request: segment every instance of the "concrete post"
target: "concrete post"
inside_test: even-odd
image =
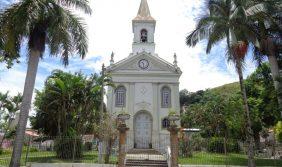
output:
[[[178,145],[179,144],[178,141],[178,137],[179,127],[178,129],[177,125],[171,125],[168,129],[168,130],[170,133],[170,137],[171,153],[171,167],[178,167],[178,154],[179,150]]]
[[[118,126],[119,134],[119,148],[118,163],[118,167],[125,167],[125,163],[126,149],[126,131],[127,131],[130,129],[126,127],[126,124],[121,124]]]

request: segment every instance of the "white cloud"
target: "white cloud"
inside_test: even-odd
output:
[[[185,36],[195,28],[195,16],[201,12],[202,8],[202,0],[148,0],[152,16],[157,20],[155,39],[156,45],[156,51],[159,55],[161,57],[171,62],[173,61],[173,53],[176,52],[178,56],[179,65],[183,72],[180,82],[180,89],[186,88],[190,91],[194,91],[198,90],[222,85],[226,83],[237,81],[237,77],[234,69],[230,66],[226,72],[221,70],[217,65],[218,62],[211,61],[210,64],[206,64],[201,61],[200,56],[205,54],[205,49],[203,45],[199,45],[194,48],[188,48],[185,44]],[[98,55],[103,57],[101,61],[93,64],[93,68],[100,69],[102,61],[109,65],[109,62],[111,51],[115,51],[115,61],[120,60],[128,56],[131,51],[131,46],[133,37],[131,20],[136,16],[140,1],[124,0],[96,0],[90,2],[93,9],[93,15],[86,18],[88,26],[89,48],[88,57],[96,56]],[[223,57],[225,53],[218,53]]]
[[[185,38],[188,33],[192,31],[195,26],[195,18],[201,11],[202,0],[148,0],[152,16],[157,20],[155,39],[156,45],[156,52],[163,58],[172,63],[174,51],[177,53],[179,65],[183,72],[180,82],[180,89],[186,88],[191,91],[213,87],[225,84],[230,82],[237,81],[237,76],[233,67],[229,66],[227,71],[223,71],[218,66],[218,62],[222,59],[216,58],[208,63],[202,61],[201,57],[205,56],[205,49],[203,44],[198,45],[194,48],[190,48],[185,45]],[[89,42],[89,52],[82,64],[77,63],[74,61],[66,68],[52,61],[44,60],[40,62],[40,67],[44,69],[50,73],[54,69],[58,68],[67,71],[77,71],[81,69],[89,69],[93,71],[100,71],[102,62],[108,65],[112,50],[115,52],[115,62],[128,56],[131,51],[131,46],[133,37],[131,20],[136,16],[140,2],[139,0],[91,0],[90,3],[94,13],[90,16],[82,15],[85,19],[87,25]],[[23,68],[14,68],[8,71],[0,72],[0,91],[9,90],[12,92],[22,92],[26,69],[24,65]],[[47,73],[39,73],[37,77],[37,88],[43,85]],[[252,62],[248,61],[248,66],[246,73],[252,72],[254,68]],[[101,57],[99,61],[94,61],[92,57]],[[217,53],[224,57],[224,53]],[[220,42],[219,46],[224,47]]]

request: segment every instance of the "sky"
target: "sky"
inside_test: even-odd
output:
[[[150,8],[151,14],[157,21],[155,37],[156,51],[160,57],[172,63],[174,53],[176,53],[178,58],[178,64],[183,73],[180,79],[180,89],[186,89],[191,92],[219,86],[223,85],[227,83],[236,82],[238,78],[233,66],[225,61],[225,46],[224,41],[220,42],[214,47],[209,55],[205,54],[206,41],[199,43],[195,48],[190,48],[185,45],[185,38],[195,27],[198,16],[203,13],[203,0],[148,0]],[[60,69],[69,72],[75,72],[80,71],[88,75],[92,73],[100,71],[102,63],[109,65],[110,56],[113,51],[115,54],[115,62],[127,57],[131,52],[131,45],[133,40],[132,25],[132,20],[137,14],[140,2],[140,0],[90,0],[90,4],[93,10],[93,14],[89,16],[79,13],[85,20],[89,44],[89,51],[84,61],[76,57],[71,57],[69,66],[64,67],[59,58],[51,57],[47,48],[42,59],[39,64],[35,88],[39,90],[43,87],[46,77],[49,76],[54,69]],[[0,64],[0,92],[10,91],[11,94],[16,94],[23,91],[25,75],[26,73],[27,63],[25,43],[23,43],[21,51],[21,63],[14,65],[12,69],[6,69],[4,64]],[[251,54],[249,52],[246,63],[246,68],[244,72],[245,77],[255,70],[255,65],[251,58]],[[11,2],[16,0],[1,0],[0,7]]]

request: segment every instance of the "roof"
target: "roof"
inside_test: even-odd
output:
[[[168,62],[160,57],[156,55],[152,55],[151,53],[148,53],[144,51],[140,53],[137,53],[139,54],[133,56],[129,56],[111,65],[106,68],[107,72],[111,72],[111,73],[119,71],[120,72],[124,70],[128,70],[135,73],[137,72],[141,74],[143,74],[143,72],[146,72],[148,74],[151,70],[152,74],[154,72],[160,71],[158,72],[163,72],[165,71],[176,75],[181,75],[182,73],[179,67],[176,67],[172,64]],[[154,69],[149,69],[145,71],[140,71],[138,67],[135,67],[136,62],[133,61],[139,61],[139,59],[143,59],[141,58],[145,57],[150,60],[152,64],[155,64],[152,67],[156,68]],[[169,73],[163,73],[167,75]],[[156,73],[159,75],[160,75],[160,73]]]
[[[151,16],[149,6],[147,2],[147,0],[141,0],[140,6],[139,9],[137,16],[132,20],[135,21],[155,21],[155,19]]]

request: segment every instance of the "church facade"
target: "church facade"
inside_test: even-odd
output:
[[[180,110],[179,95],[179,79],[182,73],[180,69],[177,65],[176,55],[174,55],[174,62],[170,63],[163,59],[155,52],[154,32],[155,33],[156,20],[151,16],[147,0],[141,0],[141,2],[137,16],[133,20],[132,22],[134,37],[132,45],[132,53],[131,53],[121,61],[115,63],[112,55],[110,65],[106,68],[106,72],[111,74],[112,79],[115,85],[115,88],[109,87],[107,94],[107,109],[111,114],[115,116],[124,111],[130,114],[130,119],[126,122],[129,128],[127,141],[129,149],[130,148],[142,149],[153,148],[157,149],[161,147],[165,147],[164,139],[161,137],[170,134],[166,129],[169,124],[167,117],[170,111],[172,110],[179,114]]]

